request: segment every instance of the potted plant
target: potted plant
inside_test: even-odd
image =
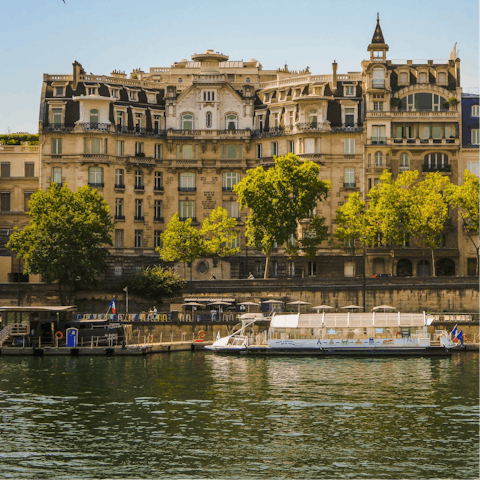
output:
[[[393,97],[390,99],[390,103],[392,107],[399,108],[401,106],[402,102],[403,101],[399,98],[397,97]]]
[[[452,96],[453,97],[449,98],[447,102],[444,102],[449,104],[447,105],[453,107],[454,110],[456,106],[457,106],[459,102],[457,98]],[[445,104],[444,105],[445,107]]]

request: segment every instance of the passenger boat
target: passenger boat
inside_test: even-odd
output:
[[[382,313],[374,312],[370,313],[279,314],[273,314],[267,331],[254,333],[254,327],[259,318],[244,318],[240,329],[228,336],[219,339],[210,346],[204,347],[217,353],[252,355],[317,355],[321,356],[342,355],[374,356],[381,355],[449,355],[456,346],[447,331],[436,331],[433,339],[427,328],[433,321],[433,317],[424,313],[419,314],[403,313]]]

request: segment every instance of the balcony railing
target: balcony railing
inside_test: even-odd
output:
[[[110,128],[111,124],[109,123],[88,122],[87,122],[81,124],[82,128],[87,131],[108,131]]]
[[[123,215],[115,215],[115,220],[125,220],[125,216]]]
[[[443,138],[392,138],[391,141],[394,144],[428,144],[432,145],[445,144],[458,144],[459,139],[456,135],[455,137]]]
[[[356,183],[354,182],[344,182],[344,188],[354,188],[356,187]]]
[[[270,137],[281,136],[285,135],[285,129],[282,127],[271,127],[273,128],[263,129],[256,129],[251,131],[252,136],[254,137],[261,138]]]
[[[439,165],[423,164],[422,169],[423,173],[434,172],[451,172],[451,165],[449,164],[443,165]]]
[[[89,186],[93,188],[102,188],[104,187],[104,183],[96,182],[89,182]]]
[[[135,215],[134,218],[134,220],[139,221],[144,221],[144,216],[142,215]]]
[[[340,127],[332,127],[331,130],[333,132],[348,132],[359,133],[363,131],[363,127],[361,126],[342,126]]]
[[[154,191],[162,192],[164,191],[164,187],[163,186],[155,185],[154,187]]]
[[[196,192],[196,187],[178,187],[178,191],[181,192],[191,193]]]
[[[54,124],[49,124],[44,126],[43,129],[43,131],[72,131],[74,127],[68,127],[63,123],[52,123]]]
[[[138,184],[134,185],[134,189],[137,190],[144,191],[145,187],[144,185],[136,185]]]
[[[185,221],[190,218],[193,221],[191,222],[195,222],[197,221],[196,217],[187,216],[185,217],[182,216],[180,217],[179,218],[180,221]]]
[[[371,144],[374,145],[374,144],[381,145],[385,145],[386,143],[386,137],[372,137],[370,140]]]
[[[114,188],[117,189],[125,189],[125,185],[123,184],[115,184]]]
[[[158,216],[159,217],[155,216],[154,219],[155,222],[164,222],[164,217]]]
[[[234,190],[234,186],[222,186],[222,191],[225,192],[233,192]]]

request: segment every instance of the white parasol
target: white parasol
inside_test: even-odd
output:
[[[301,304],[302,305],[310,305],[310,302],[300,301],[302,300],[296,300],[298,301],[288,302],[289,305],[298,305],[298,313],[300,313]]]

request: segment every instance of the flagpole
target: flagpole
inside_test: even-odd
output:
[[[126,287],[122,290],[126,292],[126,315],[128,315],[128,287]]]

